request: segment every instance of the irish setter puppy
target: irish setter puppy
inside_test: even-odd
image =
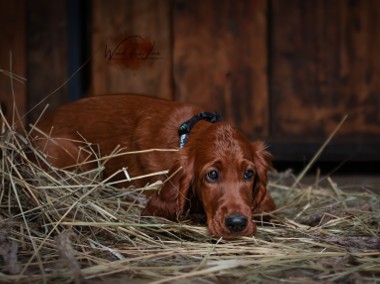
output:
[[[251,142],[240,132],[227,123],[220,121],[218,114],[206,113],[197,106],[138,95],[117,94],[113,95],[88,97],[62,107],[45,117],[36,127],[52,138],[48,138],[37,131],[33,132],[34,144],[45,153],[49,162],[54,166],[63,168],[79,164],[84,171],[98,166],[95,162],[85,164],[93,159],[98,152],[102,158],[109,155],[118,147],[126,151],[132,151],[152,149],[178,149],[178,151],[153,151],[141,154],[120,155],[105,162],[104,176],[108,178],[125,166],[131,177],[160,171],[169,170],[170,179],[164,183],[160,190],[150,194],[150,198],[142,215],[162,216],[173,221],[194,214],[206,214],[209,231],[214,235],[228,239],[240,236],[252,236],[257,229],[251,215],[257,213],[275,210],[275,205],[266,188],[268,170],[271,166],[270,155],[262,142]],[[154,179],[146,179],[133,182],[139,187]]]

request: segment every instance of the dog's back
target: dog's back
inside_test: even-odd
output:
[[[47,155],[47,159],[53,166],[63,168],[79,164],[84,171],[96,166],[96,162],[88,163],[94,161],[97,155],[105,159],[119,147],[120,152],[127,152],[154,149],[177,149],[179,144],[178,129],[181,123],[203,110],[194,106],[145,96],[135,95],[118,94],[116,95],[96,96],[85,98],[59,108],[55,111],[45,116],[36,126],[37,130],[33,131],[34,144]],[[130,174],[134,176],[167,169],[175,158],[176,152],[165,152],[156,151],[144,154],[135,154],[121,155],[106,162],[105,176],[109,176],[122,167],[127,167]],[[51,139],[38,132],[40,131],[48,135]]]

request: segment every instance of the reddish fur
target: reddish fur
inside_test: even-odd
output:
[[[244,135],[225,122],[213,123],[201,121],[192,129],[186,146],[177,152],[156,152],[123,156],[112,159],[106,163],[105,176],[109,176],[123,167],[127,167],[131,177],[168,169],[170,175],[181,168],[162,188],[159,193],[153,194],[142,214],[159,216],[174,220],[182,217],[188,213],[205,213],[209,230],[214,235],[229,238],[240,236],[251,236],[256,230],[255,224],[252,220],[252,213],[268,212],[275,209],[275,205],[266,188],[267,172],[271,167],[270,156],[262,142],[249,142]],[[121,94],[86,98],[60,108],[41,121],[36,127],[46,133],[50,133],[54,140],[48,140],[33,132],[35,144],[48,155],[48,161],[57,167],[66,167],[94,158],[89,151],[79,151],[80,142],[83,138],[92,143],[92,150],[103,156],[109,155],[118,145],[128,151],[144,150],[153,148],[170,149],[178,148],[179,139],[177,129],[184,122],[203,110],[195,106],[142,96]],[[239,233],[231,233],[224,223],[224,218],[233,213],[238,213],[248,218],[248,226]],[[216,168],[220,173],[220,180],[216,183],[209,183],[205,178],[206,172]],[[254,180],[246,181],[242,177],[247,168],[253,169],[256,174]],[[153,179],[134,182],[138,187],[154,180]],[[85,170],[93,168],[97,165],[93,163],[81,167]]]

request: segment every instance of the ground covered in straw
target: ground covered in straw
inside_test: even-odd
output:
[[[26,133],[20,134],[13,131],[11,126],[5,124],[1,133],[0,200],[0,282],[39,283],[43,282],[68,283],[105,283],[111,280],[116,283],[174,282],[179,283],[209,283],[296,282],[309,283],[318,282],[342,282],[363,283],[380,281],[380,206],[379,195],[367,188],[345,191],[328,178],[326,185],[304,186],[291,172],[271,174],[269,188],[279,208],[273,215],[272,223],[259,228],[255,237],[227,241],[210,236],[206,227],[185,222],[177,223],[157,218],[141,218],[139,213],[145,201],[141,194],[142,189],[116,188],[98,178],[102,170],[80,174],[58,170],[53,174],[49,174],[30,161],[25,154],[35,151],[30,145]]]

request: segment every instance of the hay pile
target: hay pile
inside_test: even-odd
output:
[[[55,175],[47,173],[27,158],[27,153],[37,153],[30,145],[26,133],[18,134],[5,121],[0,138],[1,155],[0,178],[0,283],[15,281],[33,283],[47,282],[64,283],[76,282],[101,283],[111,280],[122,283],[126,281],[164,283],[175,281],[180,282],[212,283],[217,282],[304,282],[371,282],[380,281],[380,203],[378,195],[365,188],[355,191],[343,191],[330,179],[328,186],[322,188],[318,185],[305,187],[298,183],[292,186],[296,178],[290,173],[272,174],[269,187],[279,209],[273,215],[272,224],[258,228],[258,233],[253,237],[227,241],[210,236],[206,227],[192,224],[188,222],[176,223],[157,218],[140,217],[139,213],[145,202],[141,195],[142,189],[118,189],[100,179],[101,170],[80,174],[55,169]]]

